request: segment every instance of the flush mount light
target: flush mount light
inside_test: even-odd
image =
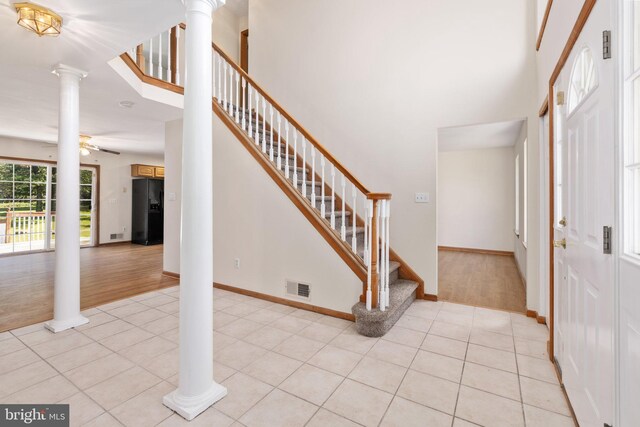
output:
[[[44,7],[30,3],[15,3],[14,6],[18,15],[18,19],[17,24],[41,36],[45,35],[56,36],[60,34],[62,23],[62,19],[59,15]]]
[[[119,106],[123,108],[132,108],[135,104],[135,103],[131,101],[124,100],[120,102],[119,101]]]

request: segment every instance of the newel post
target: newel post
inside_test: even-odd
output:
[[[136,47],[136,63],[138,67],[141,71],[145,72],[145,60],[143,52],[143,45],[141,44]]]

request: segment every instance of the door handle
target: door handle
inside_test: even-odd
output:
[[[559,222],[559,223],[562,227],[566,227],[567,223],[566,217],[563,217]]]
[[[561,248],[566,249],[566,239],[564,238],[560,240],[554,240],[553,242],[553,246],[556,248],[563,247]]]

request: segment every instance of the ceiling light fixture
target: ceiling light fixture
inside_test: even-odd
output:
[[[30,3],[15,3],[14,6],[18,15],[18,19],[17,24],[41,36],[45,35],[56,36],[60,34],[62,23],[62,19],[59,15],[44,7]]]
[[[80,135],[80,139],[79,143],[80,149],[80,154],[83,156],[88,156],[90,153],[89,148],[88,150],[87,146],[91,137],[86,135]]]
[[[123,108],[132,108],[135,104],[134,102],[126,100],[122,100],[124,101],[119,102],[119,106]]]

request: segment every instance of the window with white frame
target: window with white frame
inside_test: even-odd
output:
[[[636,1],[624,2],[627,9],[624,14],[626,18],[625,27],[624,52],[629,53],[624,62],[624,161],[623,195],[624,213],[623,225],[624,229],[624,252],[630,255],[640,256],[640,2]]]
[[[523,145],[523,244],[526,246],[528,239],[528,142],[526,138]]]
[[[56,231],[56,167],[50,164],[36,161],[4,159],[0,158],[0,254],[54,249],[55,245]],[[91,167],[80,167],[80,245],[93,245],[95,238],[95,223],[93,215],[95,206],[96,170]]]
[[[519,155],[516,155],[515,162],[515,233],[519,238],[520,232],[520,168]]]

